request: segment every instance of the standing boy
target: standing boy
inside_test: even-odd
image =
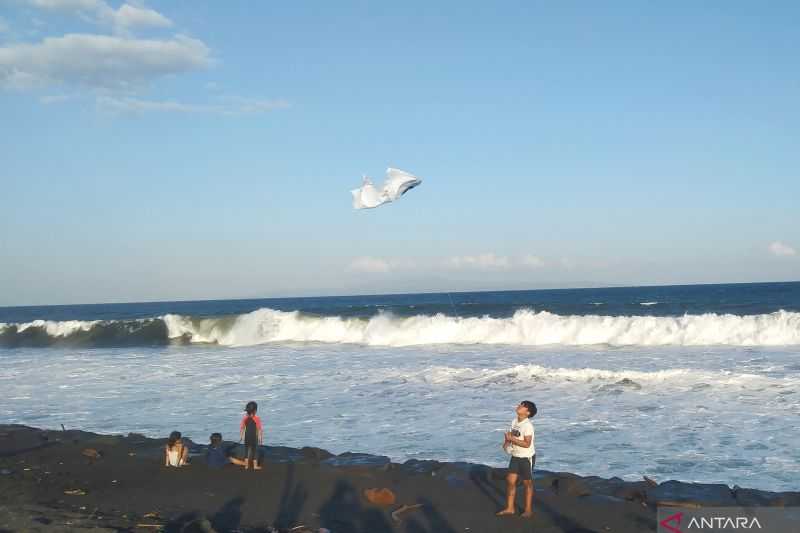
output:
[[[256,415],[258,407],[256,402],[250,400],[245,407],[246,413],[241,422],[240,427],[240,441],[244,441],[245,451],[245,469],[261,470],[259,458],[258,447],[263,444],[263,430],[260,418]]]
[[[534,427],[530,419],[538,412],[536,406],[533,402],[525,400],[516,407],[516,416],[512,421],[510,431],[505,433],[503,447],[511,456],[508,473],[506,478],[507,486],[507,503],[506,508],[497,513],[498,516],[511,515],[515,513],[516,486],[518,479],[522,479],[525,489],[525,507],[522,516],[528,518],[532,516],[532,503],[534,490],[533,483],[533,469],[535,462]]]

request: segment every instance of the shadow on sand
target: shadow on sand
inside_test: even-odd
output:
[[[361,496],[355,486],[346,479],[338,479],[331,495],[313,514],[318,525],[337,533],[456,533],[454,529],[430,501],[422,499],[415,502],[422,505],[412,516],[404,516],[401,523],[396,523],[390,518],[387,510],[363,504]],[[308,499],[309,494],[304,482],[295,482],[295,466],[289,464],[274,524],[244,527],[242,507],[246,498],[239,496],[230,500],[214,514],[209,516],[199,512],[191,512],[183,514],[170,521],[165,528],[166,533],[207,533],[209,524],[216,532],[246,532],[289,531],[304,524],[309,526],[309,521],[302,521],[301,516]],[[311,531],[316,531],[316,527],[309,527]]]

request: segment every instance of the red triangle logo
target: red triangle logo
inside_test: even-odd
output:
[[[682,519],[683,514],[682,512],[678,512],[660,521],[660,525],[672,533],[682,533],[679,527]]]

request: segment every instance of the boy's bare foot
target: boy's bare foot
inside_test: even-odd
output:
[[[531,511],[526,511],[520,515],[524,518],[532,518],[533,516],[533,512]]]
[[[255,465],[254,468],[254,470],[262,470],[262,467],[257,465]]]
[[[506,516],[513,515],[515,514],[513,510],[504,509],[496,513],[496,516]]]

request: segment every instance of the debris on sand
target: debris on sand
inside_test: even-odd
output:
[[[371,503],[378,505],[393,505],[396,501],[396,496],[389,488],[370,488],[365,490],[364,491],[364,497]]]

